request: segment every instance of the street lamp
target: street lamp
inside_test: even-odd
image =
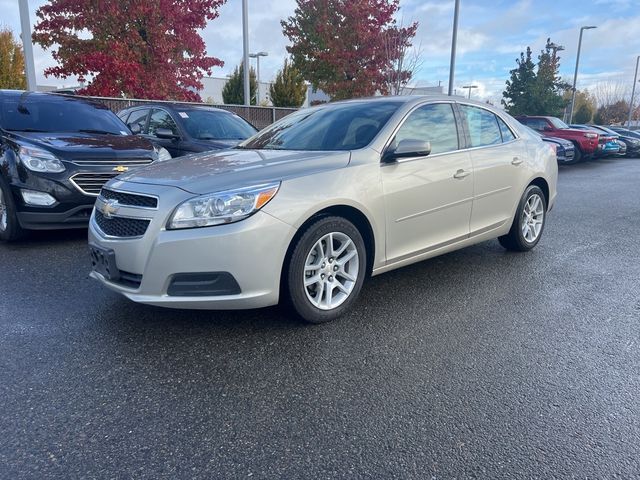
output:
[[[638,71],[638,67],[640,60],[640,56],[637,57],[634,79],[631,96],[629,110],[628,120],[627,127],[630,127],[632,119],[632,116],[634,100],[635,90],[637,81]]]
[[[27,84],[27,89],[34,92],[37,88],[32,44],[28,0],[19,0],[19,9],[21,24],[21,35],[23,46],[25,69]]]
[[[268,56],[268,52],[267,52],[261,51],[263,52],[251,53],[249,55],[250,58],[256,58],[257,62],[257,97],[256,102],[258,106],[260,103],[260,57],[264,57]]]
[[[250,90],[249,53],[248,21],[248,0],[242,0],[242,16],[243,38],[243,80],[244,102],[245,107],[250,105]]]
[[[574,105],[575,101],[576,91],[576,85],[578,70],[580,55],[582,38],[584,30],[598,28],[595,26],[583,26],[580,30],[579,40],[576,61],[573,83],[572,92],[571,108],[570,110],[569,123],[571,124],[573,120]]]
[[[459,8],[460,0],[455,0],[454,17],[453,26],[452,41],[449,78],[448,93],[450,97],[453,93],[453,89],[455,68],[455,62],[457,42],[458,23],[459,13]]]
[[[468,89],[468,98],[470,99],[471,94],[471,90],[474,89],[478,88],[478,86],[476,85],[466,85],[461,88]]]

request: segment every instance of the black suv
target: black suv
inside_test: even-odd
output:
[[[160,103],[139,105],[122,110],[117,114],[133,132],[145,136],[155,143],[167,149],[174,158],[190,153],[230,148],[255,134],[257,130],[248,122],[232,112],[212,107],[195,105],[172,103]]]
[[[0,90],[0,240],[13,240],[21,236],[24,230],[86,227],[96,198],[103,184],[112,178],[132,168],[148,164],[161,158],[161,150],[146,139],[133,135],[122,121],[105,106],[75,96],[17,91]]]

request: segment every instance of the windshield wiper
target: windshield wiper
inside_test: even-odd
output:
[[[38,132],[42,133],[43,132],[47,132],[47,131],[39,129],[27,128],[23,128],[25,129],[7,129],[7,131],[20,132]]]
[[[103,130],[95,129],[79,129],[78,132],[87,133],[101,134],[110,135],[119,135],[119,134],[112,132]]]

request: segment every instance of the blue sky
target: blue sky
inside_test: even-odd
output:
[[[474,97],[499,102],[505,81],[521,50],[530,44],[536,56],[548,37],[566,48],[561,54],[561,73],[567,81],[572,81],[580,25],[598,25],[597,29],[585,32],[577,87],[599,91],[613,88],[631,90],[636,56],[640,54],[640,0],[523,0],[515,1],[461,0],[461,11],[455,87],[473,83],[481,87],[473,93]],[[420,23],[415,44],[420,45],[423,59],[422,66],[413,83],[418,86],[447,85],[454,0],[401,0],[401,15],[406,23],[416,20]],[[281,35],[280,20],[292,14],[295,7],[295,0],[249,0],[250,18],[250,43],[252,51],[269,51],[269,57],[261,59],[261,75],[263,80],[271,79],[286,55],[287,40]],[[225,76],[241,60],[241,0],[229,0],[220,10],[220,17],[210,23],[202,33],[210,54],[225,60],[225,67],[213,70],[213,76]],[[36,66],[39,84],[72,85],[74,80],[45,79],[41,71],[54,63],[49,53],[36,46]],[[0,0],[1,22],[19,33],[18,0]],[[42,0],[29,0],[34,23],[36,8],[46,2]]]

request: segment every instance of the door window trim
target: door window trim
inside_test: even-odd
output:
[[[491,110],[482,106],[463,102],[456,101],[456,110],[458,113],[465,132],[465,148],[461,151],[471,151],[486,148],[494,148],[510,144],[519,140],[520,136],[502,116]],[[514,136],[514,139],[510,140],[507,142],[502,141],[500,144],[485,145],[474,147],[471,146],[471,138],[466,119],[459,107],[462,106],[469,106],[484,110],[494,115],[505,123]],[[501,134],[501,140],[502,138],[502,132]]]
[[[438,100],[436,101],[429,101],[422,103],[416,105],[408,111],[398,123],[385,143],[385,144],[380,155],[380,165],[384,166],[410,162],[427,158],[432,158],[464,151],[460,148],[464,143],[464,138],[461,134],[460,123],[456,113],[456,102],[453,100]],[[410,115],[418,109],[430,105],[435,105],[437,104],[446,104],[451,105],[456,125],[458,141],[458,148],[454,150],[432,154],[425,156],[420,156],[398,159],[392,163],[387,163],[382,161],[387,150],[395,138],[397,133],[407,120]]]
[[[151,108],[147,106],[145,107],[136,107],[130,110],[127,116],[127,121],[123,123],[130,129],[130,127],[128,121],[132,114],[133,114],[140,111],[147,110],[147,114],[144,123],[144,127],[140,133],[140,134],[145,135],[147,134],[148,129],[148,125],[152,108]]]

